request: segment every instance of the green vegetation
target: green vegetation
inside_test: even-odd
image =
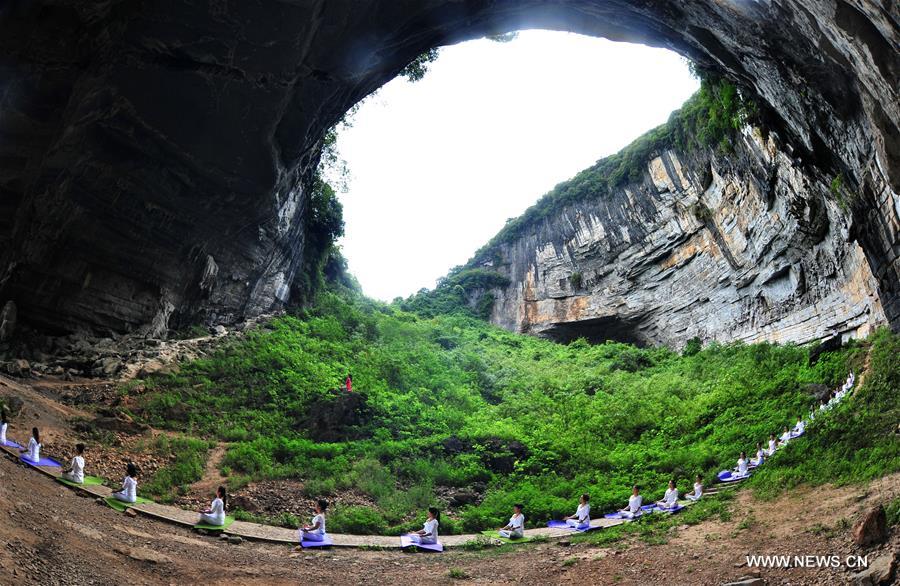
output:
[[[437,502],[435,495],[475,491],[478,497],[442,516],[442,534],[476,531],[504,524],[514,502],[524,502],[529,526],[573,512],[579,493],[589,491],[595,512],[623,505],[633,483],[641,484],[646,499],[659,498],[668,479],[675,476],[684,492],[699,471],[709,482],[717,471],[732,464],[741,450],[748,450],[813,405],[807,384],[839,385],[851,367],[860,372],[867,348],[861,345],[821,355],[810,365],[810,349],[769,344],[692,346],[683,356],[664,348],[641,349],[616,342],[592,346],[581,340],[565,345],[502,331],[464,313],[425,317],[348,294],[322,292],[314,306],[293,316],[276,319],[209,357],[183,366],[180,372],[146,381],[150,391],[137,397],[139,417],[154,425],[201,437],[232,442],[223,465],[238,484],[254,479],[299,478],[309,498],[353,492],[370,504],[333,508],[328,522],[333,531],[393,533],[422,521],[424,507]],[[900,468],[896,437],[891,435],[898,419],[899,337],[882,331],[873,338],[872,372],[854,399],[811,425],[806,437],[778,453],[750,482],[767,495],[802,481],[847,482],[871,478]],[[165,482],[171,487],[197,475],[198,467],[188,462]],[[354,377],[354,393],[336,390],[348,370]],[[682,520],[716,505],[713,500],[678,517]],[[457,285],[470,282],[460,271]]]
[[[897,434],[900,417],[900,342],[900,337],[882,329],[871,338],[871,370],[864,383],[854,394],[852,401],[843,401],[827,417],[817,418],[808,426],[804,441],[792,442],[772,460],[775,465],[762,467],[750,482],[760,496],[774,496],[801,483],[823,484],[829,482],[839,484],[872,480],[900,468],[900,439]],[[840,372],[843,366],[831,354],[825,360],[824,370]],[[848,355],[858,364],[861,360],[862,348],[849,351]]]
[[[581,201],[601,198],[630,182],[638,181],[644,176],[649,159],[665,149],[673,148],[685,153],[713,147],[719,152],[732,152],[731,140],[737,130],[758,117],[758,109],[753,101],[743,96],[733,84],[726,80],[699,73],[701,88],[680,109],[674,112],[666,123],[646,133],[617,153],[600,160],[593,166],[580,172],[573,178],[559,184],[519,217],[512,220],[484,247],[475,254],[474,262],[482,262],[498,244],[511,241],[530,231],[535,224],[558,212],[565,206]]]
[[[141,494],[159,502],[170,502],[175,494],[186,494],[188,486],[202,478],[207,453],[215,444],[204,440],[188,437],[171,437],[160,435],[143,448],[137,447],[137,451],[147,451],[159,457],[169,459],[171,463],[159,469],[150,479],[141,482]]]
[[[467,268],[458,266],[451,270],[447,276],[438,281],[437,286],[432,290],[423,289],[405,300],[399,298],[394,300],[394,305],[403,311],[412,312],[424,317],[432,317],[460,313],[477,317],[486,320],[490,315],[495,300],[489,289],[507,287],[510,281],[506,276],[495,271],[483,268]]]

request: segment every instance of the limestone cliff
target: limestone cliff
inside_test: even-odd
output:
[[[565,340],[581,336],[594,340],[615,339],[640,343],[661,343],[678,346],[695,336],[704,340],[806,342],[839,333],[848,336],[863,335],[885,319],[874,278],[858,243],[850,237],[852,222],[827,179],[813,168],[799,166],[773,134],[764,138],[759,130],[748,127],[733,139],[733,152],[724,156],[708,149],[689,157],[672,150],[655,153],[645,162],[643,177],[618,189],[567,206],[522,231],[522,235],[481,250],[473,264],[491,267],[511,279],[508,287],[496,290],[491,321],[509,329],[544,334]]]

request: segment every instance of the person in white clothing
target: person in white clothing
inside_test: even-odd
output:
[[[782,434],[779,439],[781,445],[786,445],[792,438],[791,432],[788,426],[785,426]]]
[[[85,448],[84,444],[78,443],[75,447],[76,453],[70,463],[70,467],[62,473],[61,478],[70,482],[81,484],[84,482],[84,470],[85,464],[83,456]]]
[[[629,500],[628,505],[626,508],[619,511],[623,517],[632,518],[640,514],[643,498],[639,493],[639,485],[633,485],[632,494]]]
[[[524,537],[524,525],[523,504],[515,504],[513,507],[514,510],[508,524],[498,530],[499,536],[510,539],[519,539]]]
[[[422,529],[408,535],[414,543],[425,544],[433,544],[437,543],[440,514],[439,510],[435,507],[428,507],[427,518]]]
[[[220,485],[217,490],[216,495],[211,504],[210,508],[200,512],[200,516],[199,523],[215,526],[223,526],[225,523],[225,509],[227,502],[227,492],[225,486]]]
[[[656,505],[660,508],[673,508],[677,506],[677,504],[679,493],[674,480],[670,480],[666,491],[662,500],[657,502]]]
[[[574,515],[569,516],[564,518],[568,526],[573,527],[578,527],[588,525],[590,524],[590,506],[589,502],[590,498],[588,494],[585,493],[580,496],[579,504]]]
[[[758,442],[757,445],[756,457],[753,459],[751,459],[751,464],[753,467],[757,467],[763,464],[765,460],[765,451],[763,450],[761,442]]]
[[[315,513],[309,525],[304,525],[300,530],[300,537],[301,541],[313,541],[320,542],[324,540],[326,532],[325,525],[325,513],[329,503],[325,500],[321,499],[316,502],[314,509]]]
[[[737,462],[736,473],[737,476],[744,476],[748,475],[749,471],[747,458],[746,453],[742,451],[739,458]]]
[[[775,452],[777,448],[777,443],[776,438],[774,433],[770,434],[770,438],[768,444],[767,456],[771,457]]]
[[[125,477],[123,480],[122,488],[120,491],[112,493],[112,497],[117,500],[129,503],[135,503],[137,500],[137,479],[137,470],[134,463],[128,463]]]
[[[5,446],[7,442],[6,434],[7,435],[8,424],[5,410],[0,409],[0,446]]]
[[[804,433],[805,429],[805,423],[802,418],[798,416],[798,418],[793,430],[794,435],[798,435]]]
[[[693,492],[685,495],[688,500],[694,501],[698,501],[702,496],[703,490],[702,477],[699,475],[697,475],[694,483]]]
[[[40,451],[42,446],[38,429],[36,427],[32,429],[32,437],[30,438],[28,447],[23,457],[32,462],[36,463],[40,461]]]

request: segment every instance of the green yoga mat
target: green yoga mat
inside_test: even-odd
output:
[[[60,482],[66,485],[74,487],[103,485],[103,479],[98,477],[92,476],[84,476],[84,482],[80,484],[72,482],[67,480],[60,477],[55,478]]]
[[[531,540],[528,536],[516,539],[512,539],[506,538],[500,536],[498,531],[494,530],[485,530],[481,534],[494,539],[497,539],[505,543],[516,544],[521,543],[525,543],[531,541]]]
[[[137,504],[150,503],[153,501],[141,497],[137,497],[137,503],[128,503],[118,500],[113,497],[107,497],[103,500],[112,508],[118,511],[123,512],[128,508]]]
[[[232,516],[226,516],[223,525],[212,525],[203,523],[199,523],[194,526],[194,529],[202,529],[210,531],[222,531],[228,528],[235,520]]]

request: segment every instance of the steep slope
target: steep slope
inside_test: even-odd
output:
[[[608,189],[610,171],[601,164],[558,187],[550,197],[574,191],[562,205],[537,204],[542,213],[527,213],[477,254],[469,265],[498,272],[510,284],[490,290],[496,300],[489,318],[496,324],[517,331],[545,334],[564,341],[580,337],[681,346],[688,340],[808,342],[834,336],[864,336],[885,319],[876,280],[854,234],[860,231],[847,209],[842,181],[791,155],[792,149],[777,136],[746,125],[714,147],[686,149],[672,145],[646,151],[628,182]]]

